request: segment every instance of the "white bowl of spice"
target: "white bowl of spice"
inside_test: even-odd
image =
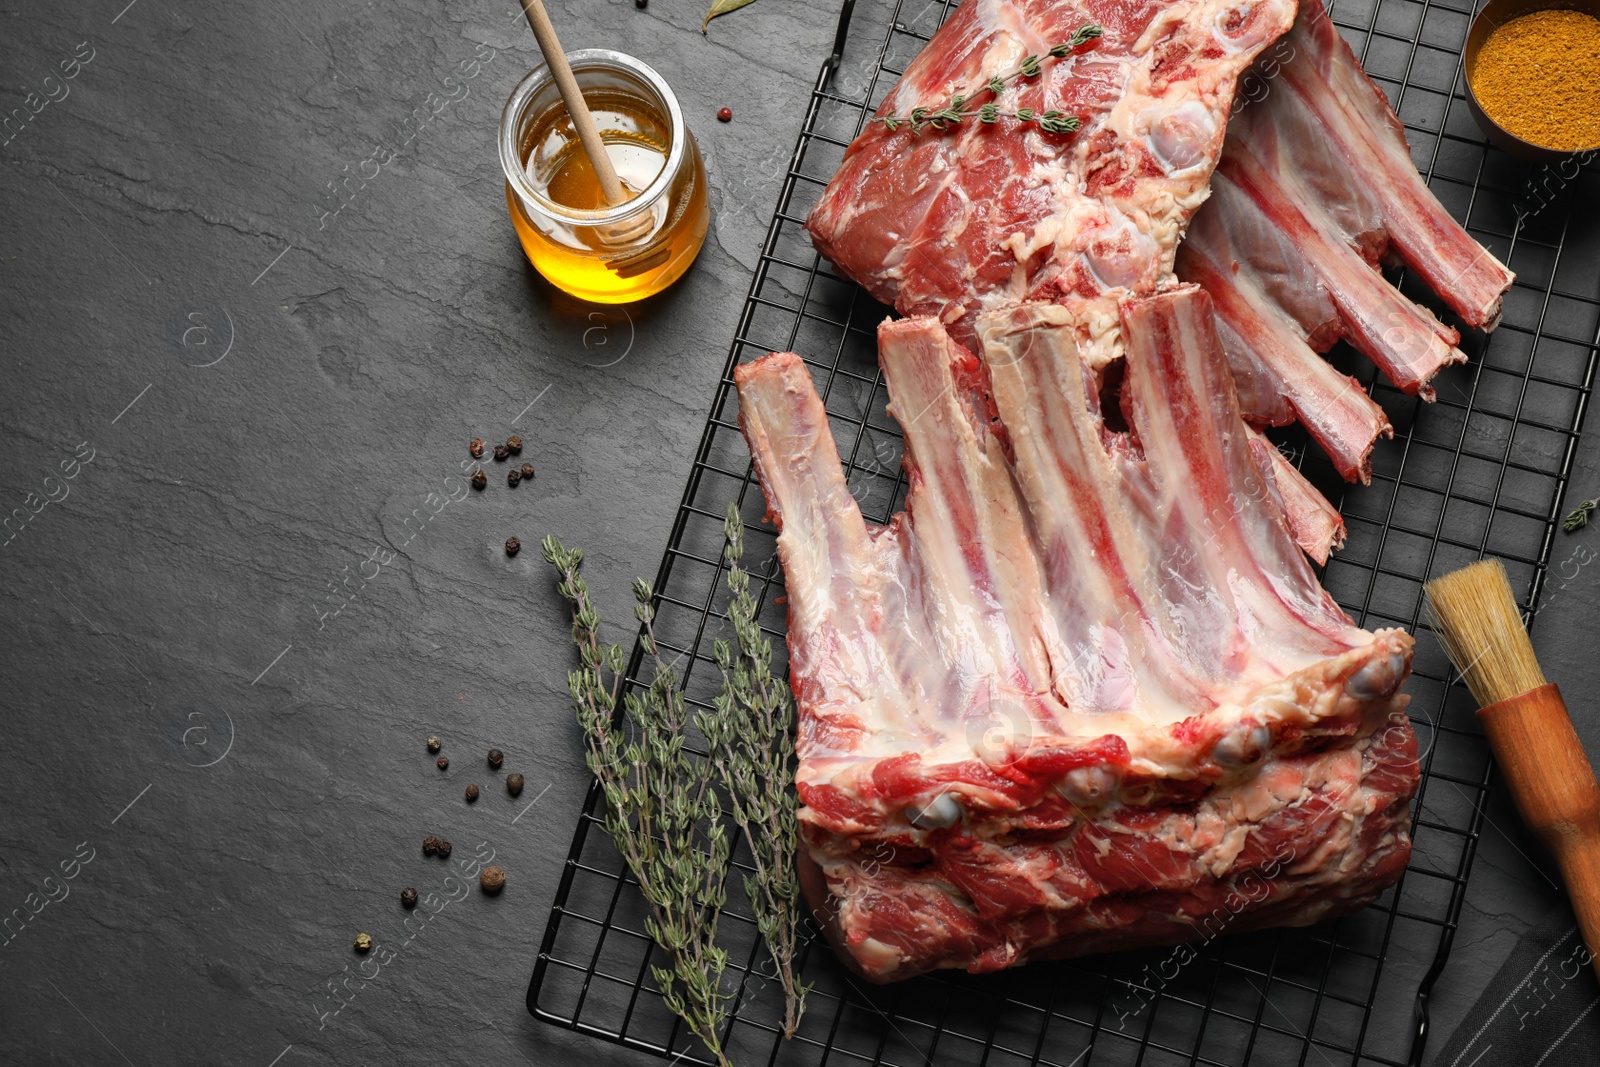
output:
[[[1470,25],[1463,57],[1469,109],[1494,144],[1512,155],[1541,162],[1557,162],[1575,154],[1600,150],[1600,0],[1489,0]]]

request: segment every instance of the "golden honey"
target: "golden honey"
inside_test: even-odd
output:
[[[702,246],[710,218],[704,164],[669,88],[648,66],[619,53],[596,49],[570,53],[568,58],[628,199],[618,206],[607,205],[592,166],[546,69],[534,70],[514,91],[502,119],[500,149],[512,221],[528,259],[545,278],[566,292],[593,302],[620,303],[641,299],[665,289],[689,267]]]

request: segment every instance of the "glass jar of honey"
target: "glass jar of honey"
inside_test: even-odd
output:
[[[547,67],[536,68],[519,83],[505,106],[499,130],[499,149],[512,221],[529,261],[553,285],[581,299],[604,303],[631,302],[661,291],[685,272],[702,247],[709,221],[709,200],[703,160],[670,87],[652,68],[632,57],[611,50],[587,49],[566,54],[628,199],[617,205],[609,205]]]

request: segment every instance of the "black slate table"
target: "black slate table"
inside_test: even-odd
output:
[[[566,621],[536,547],[546,533],[580,546],[609,631],[626,640],[631,577],[654,572],[817,67],[831,38],[833,10],[766,0],[698,31],[701,4],[615,0],[550,5],[568,47],[612,46],[651,62],[676,88],[711,171],[714,227],[697,265],[671,292],[628,310],[581,305],[556,293],[527,266],[508,221],[494,143],[501,104],[536,54],[515,4],[274,0],[255,5],[96,0],[12,5],[0,15],[1,174],[0,512],[0,895],[0,1062],[23,1064],[615,1063],[641,1057],[531,1021],[522,997],[587,778],[565,693]],[[1499,795],[1480,852],[1461,934],[1435,1010],[1440,1034],[1451,1031],[1518,936],[1559,905],[1546,861]],[[1536,644],[1570,694],[1600,692],[1593,628],[1600,568],[1584,568],[1540,618]],[[470,492],[462,476],[468,439],[515,434],[539,472],[532,484]],[[431,832],[509,872],[505,893],[487,898],[419,850]],[[406,885],[436,896],[421,936],[409,937],[397,894]],[[1600,442],[1584,441],[1573,487],[1600,492]],[[1580,733],[1600,752],[1600,710],[1579,695]],[[397,951],[356,956],[358,931]],[[446,772],[423,747],[430,733],[445,738]],[[375,145],[406,141],[391,163],[373,165]],[[528,781],[514,800],[501,783],[514,770]],[[502,771],[484,765],[491,745],[507,753]]]

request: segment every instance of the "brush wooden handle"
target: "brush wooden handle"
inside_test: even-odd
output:
[[[1546,684],[1521,695],[1485,707],[1478,713],[1495,758],[1511,787],[1514,802],[1525,824],[1536,833],[1557,859],[1586,944],[1594,955],[1595,972],[1600,976],[1600,788],[1556,685]]]

